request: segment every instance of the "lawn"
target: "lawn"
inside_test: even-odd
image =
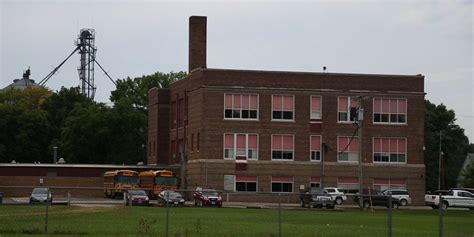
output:
[[[52,236],[165,236],[166,216],[166,209],[161,207],[84,207],[50,206],[49,211],[49,218],[48,233]],[[169,237],[214,236],[278,236],[278,210],[272,209],[203,208],[169,208]],[[306,210],[281,210],[282,228],[282,236],[294,237],[299,236],[303,237],[364,236],[387,236],[387,215],[385,210],[378,210],[373,212],[348,209],[341,211],[329,211],[313,209]],[[43,234],[45,220],[44,216],[45,206],[0,205],[0,237],[15,236],[34,236]],[[395,210],[393,217],[393,236],[438,236],[438,211],[432,210]],[[448,210],[445,214],[445,237],[474,237],[474,211],[462,211]]]

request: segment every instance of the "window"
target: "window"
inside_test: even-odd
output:
[[[373,162],[390,163],[406,163],[406,138],[373,138]]]
[[[389,189],[406,189],[406,180],[404,179],[391,179],[379,178],[375,178],[373,181],[373,188],[374,190],[383,191]]]
[[[257,192],[257,177],[255,176],[236,176],[235,189],[236,192]]]
[[[275,160],[293,160],[293,135],[272,135],[272,159]]]
[[[407,99],[391,99],[373,98],[373,122],[376,123],[402,124],[406,124],[407,104]]]
[[[357,110],[359,107],[359,100],[355,98],[347,97],[338,97],[338,121],[341,122],[351,122],[356,121],[357,114]]]
[[[258,119],[258,95],[252,94],[225,94],[224,100],[224,119]]]
[[[171,103],[171,124],[172,122],[171,127],[172,129],[176,128],[177,122],[177,108],[176,103],[175,101]]]
[[[272,119],[275,120],[293,120],[294,116],[294,96],[293,96],[272,95]]]
[[[337,188],[344,191],[346,193],[357,193],[359,190],[359,182],[358,178],[338,178]]]
[[[322,114],[321,113],[321,96],[311,96],[311,106],[310,119],[321,119]]]
[[[271,184],[272,188],[272,192],[281,193],[292,193],[293,191],[293,178],[291,177],[272,177]]]
[[[359,141],[357,137],[353,137],[351,140],[351,137],[338,137],[338,162],[359,162]]]
[[[321,136],[310,136],[310,160],[313,161],[321,161]]]
[[[250,160],[258,160],[258,139],[257,134],[224,134],[224,159],[234,159],[238,156],[245,157]]]
[[[320,179],[320,177],[314,176],[312,176],[310,180],[310,187],[313,188],[317,188],[321,186]]]

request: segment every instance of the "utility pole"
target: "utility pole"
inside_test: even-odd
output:
[[[362,210],[363,208],[363,185],[362,164],[363,161],[362,156],[362,138],[363,132],[362,134],[363,122],[363,112],[362,101],[364,96],[358,96],[359,102],[359,107],[357,115],[358,131],[359,159],[358,169],[359,189],[359,194],[360,196],[359,201],[359,205]]]
[[[441,178],[442,158],[443,154],[442,149],[442,133],[440,129],[439,136],[439,173],[438,186],[438,190],[441,190]]]

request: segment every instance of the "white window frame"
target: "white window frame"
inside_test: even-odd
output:
[[[234,192],[242,193],[257,193],[258,191],[258,176],[254,176],[256,177],[255,185],[256,183],[256,190],[255,192],[253,191],[237,191],[236,188],[236,183],[239,182],[244,182],[242,181],[237,181],[237,177],[239,176],[235,175],[234,184]],[[253,183],[253,180],[252,182],[248,181],[243,181],[246,183]]]
[[[322,155],[323,157],[322,148],[323,150],[322,145],[322,136],[320,135],[310,135],[310,155],[309,160],[312,162],[321,162],[321,160],[323,159]],[[312,142],[312,137],[320,137],[320,148],[319,152],[320,154],[320,159],[318,160],[313,160],[312,157],[312,152],[314,151],[318,151],[316,150],[312,150],[311,146]]]
[[[273,177],[272,176],[270,185],[271,193],[294,193],[294,177],[292,177],[292,181],[291,182],[289,181],[275,181],[275,182],[273,181]],[[291,192],[274,192],[272,186],[273,188],[273,183],[281,183],[281,184],[286,183],[290,183],[291,185]]]
[[[245,147],[246,145],[245,153],[247,160],[258,160],[259,158],[259,134],[255,133],[224,133],[223,136],[223,159],[226,160],[235,160],[237,156],[237,135],[245,135]],[[234,158],[226,158],[225,155],[225,150],[228,148],[225,148],[225,136],[227,135],[232,135],[234,136],[233,143],[233,150],[232,148]],[[249,135],[256,135],[257,143],[257,148],[255,154],[256,152],[256,158],[249,158],[249,146],[248,141]]]
[[[224,93],[224,97],[223,116],[224,120],[230,120],[249,121],[258,121],[259,119],[259,94],[245,93]],[[242,96],[244,95],[248,95],[249,97],[249,102],[250,100],[250,96],[252,96],[256,95],[257,97],[257,110],[256,108],[257,113],[257,117],[255,118],[242,118]],[[226,118],[225,112],[226,108],[225,109],[226,99],[226,95],[232,95],[232,108],[233,110],[234,95],[240,95],[241,97],[241,99],[240,118]]]
[[[373,124],[390,125],[407,125],[408,117],[408,102],[407,98],[392,98],[378,97],[374,97],[372,101],[372,122]],[[380,115],[385,114],[389,115],[388,116],[388,122],[375,122],[375,108],[374,110],[375,105],[375,101],[376,99],[380,99],[381,100],[380,111],[382,111],[383,105],[382,103],[383,99],[387,99],[390,100],[394,99],[397,100],[397,111],[398,109],[399,105],[399,100],[405,100],[405,114],[404,112],[405,117],[405,121],[404,123],[396,122],[390,122],[392,113],[388,112],[389,113],[384,113],[380,112]],[[389,111],[390,109],[390,101],[389,103]],[[397,115],[402,113],[396,113]]]
[[[272,94],[271,97],[271,113],[270,115],[271,121],[280,122],[294,122],[295,120],[295,95],[290,95],[276,94]],[[283,97],[282,106],[283,108],[284,104],[284,98],[285,96],[289,96],[293,97],[293,110],[291,111],[292,113],[292,119],[277,119],[273,118],[273,111],[274,113],[273,106],[273,97],[275,96],[281,96]],[[289,112],[289,110],[285,110],[282,108],[281,112]]]
[[[294,134],[271,134],[271,149],[270,156],[272,161],[294,161],[295,155],[295,145],[294,140],[295,142],[295,138]],[[292,136],[293,140],[292,157],[292,159],[274,159],[273,156],[273,150],[274,152],[273,145],[273,136]],[[274,150],[277,151],[289,151],[282,148],[281,150]],[[283,147],[283,142],[282,145]]]
[[[357,121],[351,121],[350,118],[350,114],[351,102],[354,97],[348,96],[338,96],[337,103],[337,112],[336,117],[337,123],[345,123],[345,124],[350,123],[354,123]],[[348,98],[347,109],[347,120],[339,120],[339,98],[341,98],[342,97],[346,97]],[[359,103],[359,107],[361,106]]]
[[[407,140],[409,140],[405,137],[373,137],[372,140],[372,162],[378,164],[407,164],[408,156]],[[403,139],[405,140],[405,153],[401,153],[381,152],[375,152],[375,139]],[[405,161],[403,162],[391,162],[390,159],[390,155],[393,154],[405,154]],[[375,153],[384,153],[388,154],[388,160],[387,162],[383,161],[375,161]],[[390,149],[390,140],[389,141],[389,151]],[[398,152],[398,148],[397,146],[397,150]]]
[[[348,161],[342,160],[340,160],[340,156],[341,152],[340,152],[339,151],[339,138],[349,138],[349,142],[351,137],[352,136],[337,136],[337,162],[346,163],[352,163],[356,164],[359,163],[360,157],[360,150],[357,152],[358,156],[358,157],[357,161],[353,161],[347,160]],[[359,140],[357,136],[354,136],[354,139],[358,139],[359,144],[360,142],[360,138]],[[347,152],[342,152],[343,153],[356,153],[354,152],[349,152],[345,151]],[[343,149],[344,147],[340,148]],[[349,144],[349,146],[348,149],[350,146]],[[348,155],[349,158],[349,154]],[[360,148],[360,145],[359,146]]]
[[[323,112],[322,103],[323,105],[322,100],[322,96],[320,95],[311,95],[310,98],[310,120],[321,120],[322,118],[322,110]],[[319,118],[313,118],[312,102],[313,104],[312,99],[314,97],[319,97],[320,99],[320,105]]]

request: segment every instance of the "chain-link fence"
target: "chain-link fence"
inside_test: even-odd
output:
[[[282,218],[282,210],[309,208],[324,208],[330,211],[334,209],[338,211],[350,208],[360,208],[368,212],[372,211],[377,204],[369,197],[369,205],[357,206],[357,200],[358,196],[348,196],[346,202],[342,205],[336,205],[334,199],[330,201],[326,202],[319,200],[315,200],[310,196],[308,201],[303,197],[309,193],[250,193],[227,192],[221,191],[214,193],[210,190],[203,189],[199,190],[164,190],[158,195],[156,195],[151,198],[144,198],[149,192],[136,193],[130,190],[121,192],[123,194],[113,198],[105,198],[103,187],[71,187],[61,186],[41,187],[47,191],[42,193],[47,195],[35,195],[33,191],[37,186],[0,186],[0,194],[3,199],[0,203],[4,205],[27,204],[35,204],[44,205],[44,233],[48,233],[49,209],[51,205],[85,205],[89,204],[112,205],[126,205],[130,206],[141,205],[165,208],[166,217],[164,222],[159,224],[165,231],[165,236],[170,236],[170,226],[174,223],[170,221],[170,214],[173,213],[175,207],[197,207],[206,206],[229,207],[263,208],[276,210],[274,219],[275,223],[278,227],[277,236],[283,236],[283,226],[284,222],[289,220]],[[386,207],[387,223],[387,236],[393,236],[394,223],[393,219],[394,209],[398,208],[398,205],[390,195]],[[444,216],[445,208],[439,208],[439,220],[438,224],[439,230],[439,236],[443,236],[444,230]],[[439,197],[440,203],[444,203],[441,194]],[[375,207],[379,211],[384,209]],[[11,196],[14,193],[18,195]],[[134,198],[138,196],[142,198]]]

